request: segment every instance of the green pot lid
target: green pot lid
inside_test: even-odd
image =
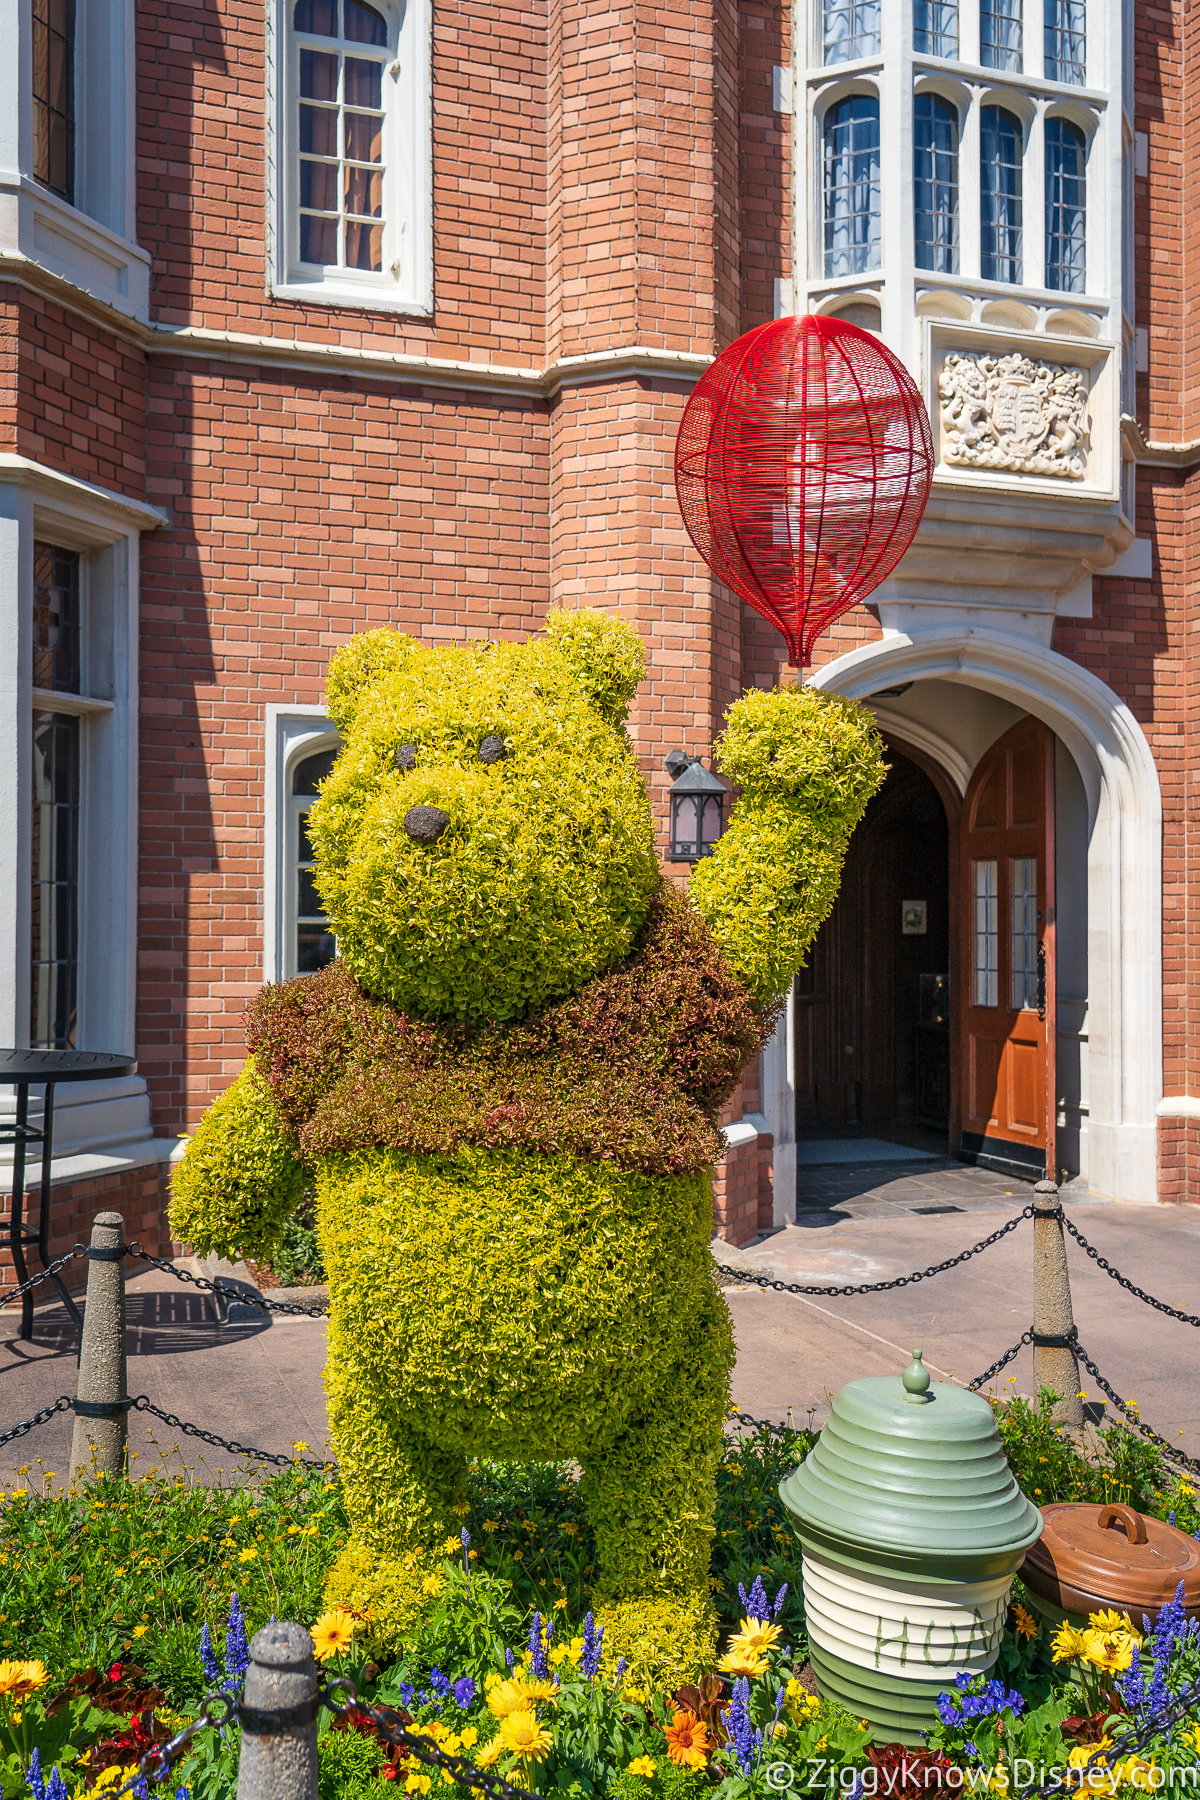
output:
[[[874,1563],[927,1569],[1011,1557],[1013,1568],[1042,1531],[1041,1513],[1021,1492],[1007,1464],[991,1407],[982,1397],[947,1383],[931,1383],[917,1353],[903,1376],[863,1378],[843,1386],[809,1457],[779,1488],[802,1538],[830,1548],[857,1551]]]

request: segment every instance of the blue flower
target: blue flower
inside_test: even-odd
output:
[[[26,1775],[26,1782],[34,1796],[34,1800],[45,1800],[45,1783],[42,1775],[40,1753],[39,1749],[35,1747],[32,1753],[31,1762]]]
[[[467,1675],[458,1679],[454,1685],[454,1695],[455,1701],[460,1710],[466,1710],[473,1702],[476,1690],[476,1685],[473,1679]]]
[[[206,1678],[210,1686],[219,1687],[221,1680],[221,1672],[213,1650],[209,1625],[205,1623],[202,1630],[200,1644],[200,1658]]]
[[[978,1749],[973,1741],[968,1740],[964,1742],[964,1753],[969,1757],[974,1758],[978,1757]]]
[[[430,1685],[433,1691],[444,1698],[449,1696],[453,1690],[453,1685],[447,1677],[435,1666],[430,1673]]]
[[[762,1622],[771,1619],[771,1610],[760,1576],[756,1576],[748,1595],[742,1583],[738,1583],[738,1591],[746,1616],[753,1620]]]
[[[405,1710],[411,1711],[415,1697],[415,1690],[413,1685],[408,1683],[402,1683],[399,1688],[401,1703]]]
[[[773,1609],[773,1618],[777,1621],[780,1615],[788,1590],[788,1584],[784,1583],[779,1590],[776,1596]]]
[[[538,1680],[546,1678],[548,1668],[542,1630],[542,1621],[540,1613],[535,1612],[530,1630],[528,1645],[531,1661],[530,1667],[533,1678]]]
[[[514,1667],[515,1659],[513,1651],[509,1647],[505,1652],[506,1663],[509,1670],[512,1671]]]
[[[757,1753],[761,1748],[763,1739],[762,1732],[755,1730],[750,1714],[749,1698],[750,1690],[748,1677],[734,1679],[730,1702],[723,1715],[728,1737],[742,1775],[748,1778],[753,1770]]]
[[[1124,1676],[1117,1676],[1116,1685],[1123,1701],[1134,1715],[1139,1715],[1146,1702],[1146,1689],[1145,1678],[1141,1657],[1140,1646],[1134,1643],[1130,1668]]]
[[[227,1679],[225,1685],[227,1691],[238,1685],[245,1677],[250,1661],[244,1618],[238,1595],[235,1590],[231,1597],[231,1607],[226,1631],[225,1654],[225,1670]]]
[[[599,1669],[604,1631],[603,1627],[596,1630],[593,1613],[589,1610],[585,1618],[583,1635],[584,1639],[581,1666],[584,1677],[590,1681],[595,1680]]]

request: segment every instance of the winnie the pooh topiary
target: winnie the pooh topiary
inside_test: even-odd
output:
[[[332,662],[327,701],[345,744],[309,817],[319,890],[336,934],[340,959],[318,974],[264,989],[249,1010],[249,1065],[201,1122],[174,1179],[172,1229],[203,1252],[265,1254],[307,1181],[315,1183],[317,1228],[330,1284],[328,1411],[353,1534],[329,1581],[329,1597],[369,1613],[377,1647],[400,1634],[419,1606],[429,1555],[457,1525],[469,1458],[576,1459],[596,1543],[596,1594],[618,1648],[640,1635],[674,1643],[681,1675],[709,1649],[713,1620],[707,1580],[716,1476],[734,1352],[728,1312],[710,1274],[711,1166],[722,1154],[716,1115],[776,1022],[778,1003],[835,896],[846,840],[883,775],[878,734],[861,708],[798,688],[748,693],[731,708],[718,755],[742,795],[715,853],[696,868],[687,900],[659,875],[647,797],[623,725],[645,663],[637,635],[616,617],[551,613],[545,634],[523,644],[431,650],[394,631],[373,631],[351,642]]]

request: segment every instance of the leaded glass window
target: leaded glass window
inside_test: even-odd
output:
[[[1073,292],[1086,292],[1086,190],[1085,175],[1086,145],[1083,132],[1069,120],[1051,116],[1045,123],[1046,287]]]
[[[953,59],[958,57],[958,0],[914,0],[914,49],[917,54]]]
[[[1036,858],[1013,858],[1011,862],[1011,1009],[1037,1008],[1038,1002],[1037,863]]]
[[[1022,158],[1023,138],[1021,122],[1010,112],[998,106],[984,106],[980,112],[981,200],[981,273],[984,279],[1015,284],[1022,282]]]
[[[998,1005],[998,955],[999,919],[998,863],[994,858],[973,862],[973,1002],[975,1006],[994,1007]]]
[[[1022,0],[980,0],[980,58],[982,65],[1012,72],[1021,72],[1023,56],[1022,25]]]
[[[1046,79],[1082,86],[1086,84],[1086,0],[1044,0],[1044,74]]]
[[[288,947],[288,974],[314,973],[336,958],[336,941],[316,887],[314,855],[308,831],[308,815],[319,792],[320,783],[330,774],[337,751],[329,747],[304,758],[294,767],[291,785],[292,865],[287,878],[292,884],[289,925],[292,942]]]
[[[69,202],[74,202],[75,152],[75,0],[32,0],[33,174],[40,183]]]
[[[956,109],[936,94],[917,94],[914,104],[914,217],[915,259],[918,267],[945,273],[958,272],[958,122]]]
[[[823,0],[823,61],[827,65],[878,55],[880,50],[880,24],[881,0]]]
[[[384,151],[384,78],[388,57],[388,25],[382,13],[358,0],[296,0],[293,10],[294,50],[296,57],[296,168],[299,260],[302,264],[378,273],[383,271],[385,166]]]
[[[824,120],[824,257],[826,278],[864,273],[880,266],[880,140],[878,99],[869,95],[851,95],[829,108]]]

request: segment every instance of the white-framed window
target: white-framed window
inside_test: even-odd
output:
[[[979,26],[980,40],[980,61],[983,66],[1020,74],[1023,63],[1022,0],[980,0]]]
[[[938,94],[924,91],[915,95],[913,116],[914,172],[914,242],[916,267],[946,273],[958,273],[958,167],[959,131],[957,110]]]
[[[980,196],[981,274],[984,279],[1018,285],[1022,282],[1022,194],[1024,137],[1021,120],[1008,109],[995,105],[984,105],[980,110]]]
[[[10,653],[0,660],[0,812],[12,825],[0,838],[0,890],[12,899],[0,912],[0,1042],[136,1054],[135,989],[137,942],[137,624],[140,533],[164,522],[156,509],[9,453],[0,459],[0,634]],[[159,1160],[167,1140],[153,1140],[145,1080],[139,1075],[61,1089],[55,1111],[56,1167],[83,1178],[100,1155],[106,1167]]]
[[[829,65],[879,55],[881,43],[881,0],[821,0],[821,34],[824,65]]]
[[[824,272],[827,279],[858,274],[880,267],[881,233],[880,124],[879,99],[873,94],[855,93],[828,106],[822,123],[824,179]]]
[[[322,707],[273,704],[267,708],[264,843],[264,980],[281,981],[316,972],[336,956],[336,941],[323,912],[313,877],[313,861],[306,818],[341,746],[341,739]]]
[[[914,0],[913,23],[914,50],[916,54],[951,59],[958,58],[958,0]]]
[[[1045,173],[1045,284],[1047,288],[1080,293],[1086,292],[1086,176],[1087,142],[1083,130],[1071,120],[1054,114],[1044,121]]]
[[[137,245],[134,127],[136,0],[10,0],[0,14],[13,25],[11,51],[0,66],[0,120],[7,153],[0,157],[0,237],[27,258],[124,314],[148,321],[150,256]]]
[[[1086,85],[1086,0],[1044,0],[1044,78],[1080,86]]]
[[[272,286],[285,298],[422,313],[432,309],[429,0],[273,0],[270,69]]]

